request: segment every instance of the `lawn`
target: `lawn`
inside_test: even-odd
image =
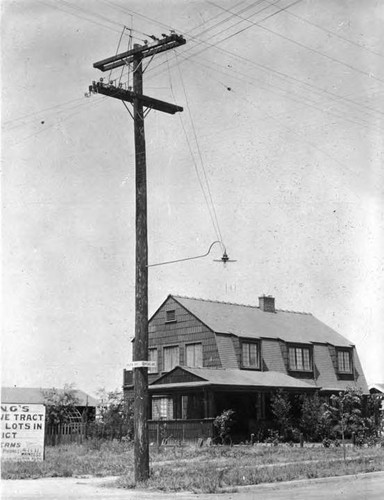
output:
[[[156,490],[175,491],[216,492],[226,488],[235,488],[240,485],[246,485],[289,480],[342,475],[384,470],[384,447],[363,448],[347,447],[347,458],[344,462],[342,447],[325,448],[321,446],[308,445],[302,448],[285,445],[271,446],[258,444],[253,446],[217,446],[205,447],[187,446],[163,447],[159,450],[151,447],[150,462],[151,476],[145,487]],[[71,445],[46,448],[46,461],[39,463],[20,463],[2,462],[2,479],[8,479],[51,477],[90,476],[117,476],[115,485],[124,488],[134,487],[133,474],[133,448],[131,443],[89,441],[82,445]]]

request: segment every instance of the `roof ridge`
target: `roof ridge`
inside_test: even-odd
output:
[[[185,296],[181,295],[176,295],[172,294],[170,295],[176,298],[181,298],[195,300],[207,302],[219,303],[222,304],[235,305],[244,307],[248,307],[255,308],[259,309],[259,306],[257,306],[249,304],[236,303],[232,302],[215,300],[210,299],[206,299],[198,297]]]
[[[221,304],[225,304],[243,307],[248,307],[254,309],[260,309],[260,307],[255,305],[240,303],[216,300],[200,298],[201,297],[182,296],[184,295],[169,294],[173,297],[177,299],[177,298],[188,299],[206,302],[216,303]],[[295,311],[282,309],[276,309],[276,311],[296,314],[311,315],[312,317],[312,313],[308,312]]]

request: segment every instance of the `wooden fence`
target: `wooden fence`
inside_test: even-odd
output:
[[[200,438],[205,439],[214,437],[214,428],[213,423],[214,419],[208,419],[200,420],[152,420],[148,422],[149,434],[149,439],[150,443],[170,443],[195,442]]]
[[[79,422],[75,423],[52,425],[46,425],[45,436],[45,446],[55,446],[61,444],[69,444],[71,443],[82,444],[85,438],[87,429],[87,424]]]
[[[151,443],[166,444],[172,444],[188,442],[196,442],[200,438],[205,439],[214,437],[214,432],[213,419],[194,420],[152,420],[148,422],[149,440]],[[72,444],[70,443],[82,444],[87,437],[95,437],[92,428],[92,423],[78,423],[61,424],[57,425],[46,425],[45,436],[45,446],[54,446],[62,444]],[[97,435],[98,438],[106,438],[112,439],[122,437],[114,433],[109,436]]]

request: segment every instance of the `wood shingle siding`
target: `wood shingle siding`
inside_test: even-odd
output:
[[[149,338],[149,348],[154,347],[158,347],[158,359],[159,373],[163,372],[164,361],[163,358],[163,347],[168,346],[179,346],[179,357],[180,365],[184,366],[186,362],[185,357],[185,345],[192,343],[201,343],[203,352],[203,366],[210,367],[221,367],[221,363],[214,333],[170,296],[163,305],[154,315],[150,320],[149,329],[150,333]],[[171,322],[167,322],[166,317],[166,312],[170,310],[175,310],[175,321]]]
[[[230,369],[232,378],[237,370],[242,378],[252,371],[259,372],[258,378],[253,374],[253,381],[264,381],[269,384],[274,380],[282,382],[286,376],[294,388],[307,387],[318,388],[326,393],[339,391],[353,386],[361,389],[367,394],[368,389],[356,350],[350,341],[333,330],[310,314],[285,311],[277,309],[274,313],[266,312],[258,307],[183,297],[169,295],[149,320],[149,348],[157,348],[158,364],[158,373],[149,373],[149,385],[164,375],[164,347],[178,346],[179,352],[179,365],[183,367],[186,363],[186,345],[191,344],[201,344],[197,351],[199,356],[189,356],[190,364],[203,364],[202,368],[215,368],[217,372]],[[256,366],[243,367],[242,362],[242,342],[257,342],[260,349],[260,370],[255,370]],[[351,353],[352,373],[338,371],[338,353],[340,349]],[[291,367],[289,363],[289,347],[296,348],[291,353]],[[125,384],[128,390],[131,378],[127,375]],[[268,390],[273,388],[269,385],[262,390]],[[281,374],[283,378],[279,378],[276,374]],[[307,385],[301,386],[304,381]]]
[[[286,363],[289,361],[284,362],[284,352],[281,347],[282,343],[277,340],[263,339],[261,343],[261,349],[262,357],[264,362],[264,366],[270,371],[276,371],[287,374]]]
[[[233,368],[235,369],[240,367],[236,354],[234,344],[234,337],[227,335],[223,335],[217,334],[216,337],[217,345],[221,362],[221,367],[226,368]]]

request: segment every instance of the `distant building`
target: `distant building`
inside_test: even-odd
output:
[[[155,362],[155,368],[148,369],[151,420],[184,421],[211,419],[230,407],[236,411],[237,431],[246,435],[256,431],[259,426],[271,419],[270,402],[271,395],[279,388],[294,394],[312,394],[317,391],[322,395],[327,396],[350,387],[359,388],[368,395],[368,388],[355,346],[350,341],[317,319],[311,314],[275,309],[275,299],[270,296],[259,296],[259,307],[169,295],[149,321],[149,360]],[[133,371],[124,371],[124,391],[127,398],[133,395]]]
[[[8,387],[1,387],[1,402],[9,404],[47,404],[47,395],[53,390],[59,394],[64,393],[64,389],[40,388]],[[98,403],[97,399],[90,396],[83,391],[74,389],[70,390],[77,402],[76,407],[79,416],[87,415],[88,420],[94,420]]]
[[[384,394],[384,383],[375,383],[377,384],[370,385],[369,388],[369,392],[372,394]]]

